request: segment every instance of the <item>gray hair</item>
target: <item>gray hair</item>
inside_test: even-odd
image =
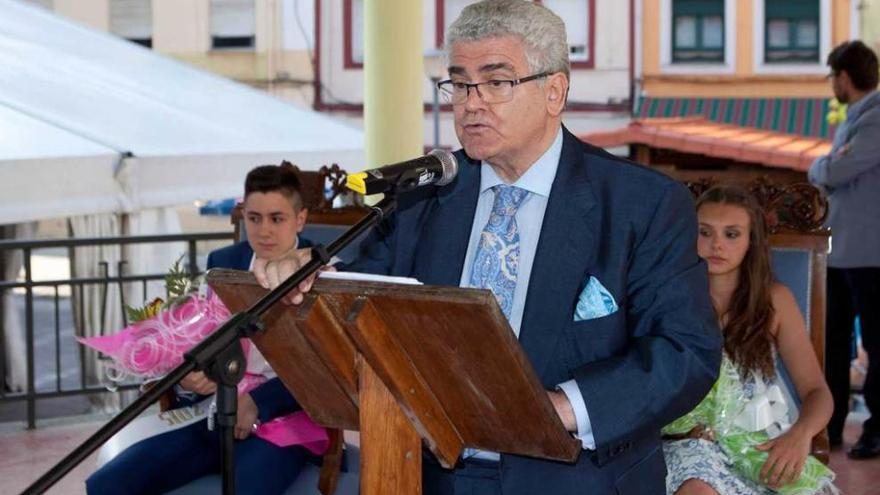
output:
[[[469,42],[504,36],[515,36],[521,39],[525,46],[526,57],[529,68],[533,74],[545,72],[551,73],[562,72],[570,80],[569,50],[564,21],[546,7],[528,0],[485,0],[467,6],[460,15],[450,26],[445,37],[447,54],[455,42]]]

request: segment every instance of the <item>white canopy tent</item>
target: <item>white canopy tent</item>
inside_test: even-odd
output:
[[[74,237],[98,237],[122,235],[118,214],[129,214],[128,234],[179,233],[180,223],[169,207],[197,200],[241,195],[244,174],[255,165],[289,160],[304,170],[316,170],[326,164],[337,163],[347,170],[361,169],[363,161],[363,133],[315,112],[289,104],[241,84],[207,73],[116,37],[63,19],[44,9],[14,0],[0,0],[0,226],[67,216]],[[175,245],[129,247],[130,273],[154,272],[159,267],[168,267],[181,251]],[[99,328],[118,329],[122,325],[117,304],[101,318],[98,287],[90,287],[83,296],[86,310],[82,335],[95,335]],[[98,276],[99,260],[114,268],[120,259],[119,249],[79,248],[72,272],[81,277]],[[23,333],[12,311],[4,311],[5,341],[0,344],[8,357],[23,348]],[[7,382],[15,390],[24,386],[24,363],[7,360]],[[88,381],[103,379],[96,360],[87,359]],[[9,259],[5,278],[14,278],[22,262]],[[107,297],[115,301],[117,287],[109,286]]]
[[[13,0],[0,0],[0,225],[54,217],[97,213],[130,212],[185,203],[198,199],[240,195],[244,173],[257,164],[289,160],[305,170],[316,170],[325,164],[336,163],[348,170],[360,169],[363,158],[363,133],[317,113],[289,104],[241,84],[207,73],[116,37],[70,22],[45,10]]]

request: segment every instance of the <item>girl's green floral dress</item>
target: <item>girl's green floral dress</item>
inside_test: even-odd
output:
[[[691,412],[663,428],[664,435],[684,434],[699,425],[713,429],[715,441],[700,439],[688,439],[665,441],[663,447],[667,465],[667,493],[672,494],[688,479],[698,479],[710,485],[721,495],[781,494],[794,495],[838,493],[833,484],[834,474],[829,468],[810,455],[799,480],[776,491],[759,482],[759,473],[769,453],[757,451],[754,447],[785,432],[795,420],[797,412],[791,397],[787,395],[786,388],[779,378],[767,379],[759,371],[750,371],[744,379],[726,354],[722,361],[719,378],[706,398]]]

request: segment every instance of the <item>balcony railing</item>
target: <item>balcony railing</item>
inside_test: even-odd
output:
[[[128,261],[122,255],[116,265],[116,274],[111,276],[109,262],[99,261],[99,275],[51,280],[34,280],[34,253],[46,249],[67,249],[71,262],[79,248],[108,247],[118,246],[119,252],[125,254],[125,246],[173,243],[185,243],[184,267],[193,275],[201,274],[203,267],[199,267],[198,243],[212,241],[232,241],[233,232],[188,234],[74,239],[0,241],[0,255],[17,251],[23,254],[23,280],[0,280],[0,307],[6,299],[2,296],[14,290],[13,307],[3,307],[2,311],[20,311],[20,303],[23,298],[26,357],[26,386],[22,392],[6,390],[7,351],[0,346],[0,404],[25,401],[27,428],[35,428],[37,402],[44,399],[116,392],[137,388],[141,383],[131,380],[110,384],[90,383],[86,371],[90,359],[106,359],[87,350],[74,339],[74,335],[82,337],[87,311],[84,294],[87,287],[98,287],[100,295],[95,303],[100,305],[100,334],[112,332],[117,328],[102,328],[110,305],[119,305],[123,326],[127,325],[125,318],[126,293],[143,294],[139,301],[127,301],[136,307],[148,298],[148,282],[164,280],[168,266],[156,267],[156,273],[127,274]],[[7,340],[2,318],[0,318],[0,345]],[[54,380],[47,380],[45,371],[54,364]],[[39,346],[43,358],[50,357],[37,362],[36,351]],[[39,384],[34,383],[37,370],[43,378]],[[42,318],[37,318],[37,308]],[[109,290],[115,286],[120,290]]]

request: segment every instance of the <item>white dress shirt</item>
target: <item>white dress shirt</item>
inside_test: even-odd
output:
[[[509,322],[516,336],[519,337],[531,272],[550,192],[558,167],[562,151],[563,133],[560,126],[556,139],[542,156],[521,176],[511,185],[530,191],[515,214],[520,240],[520,255],[515,289]],[[469,287],[473,262],[482,231],[487,223],[494,203],[493,185],[506,184],[485,161],[481,166],[480,190],[464,265],[460,279],[460,287]],[[595,442],[586,406],[579,388],[573,379],[557,386],[567,397],[573,408],[577,424],[577,436],[585,449],[595,449]],[[479,451],[475,457],[495,460],[499,458],[497,453]]]

